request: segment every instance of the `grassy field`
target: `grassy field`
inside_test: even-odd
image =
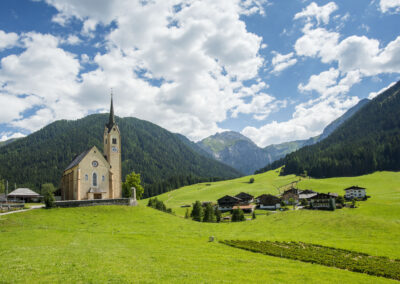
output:
[[[29,282],[75,282],[88,283],[111,282],[132,282],[155,283],[165,282],[186,283],[214,283],[218,282],[235,283],[244,282],[267,283],[365,283],[398,282],[393,280],[302,262],[254,253],[226,246],[217,242],[208,242],[208,236],[215,236],[217,240],[236,239],[299,241],[353,250],[374,255],[400,259],[400,173],[383,172],[354,178],[340,178],[317,180],[304,180],[299,183],[299,188],[309,188],[324,192],[343,192],[343,188],[355,184],[367,187],[367,193],[372,196],[367,202],[360,202],[359,208],[338,210],[334,212],[312,211],[290,211],[259,215],[256,220],[237,223],[209,224],[196,222],[145,207],[146,200],[141,201],[139,207],[109,206],[48,210],[40,209],[22,213],[0,216],[0,283]],[[181,204],[190,204],[196,200],[212,201],[226,194],[233,194],[244,191],[257,195],[266,192],[277,193],[276,187],[297,179],[293,176],[279,177],[275,171],[254,176],[255,184],[248,184],[249,177],[228,181],[190,186],[159,196],[179,214],[185,212],[180,209]]]

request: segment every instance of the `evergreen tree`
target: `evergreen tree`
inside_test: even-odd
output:
[[[218,206],[215,207],[215,212],[216,222],[220,222],[221,220],[221,212],[218,208]]]
[[[213,222],[215,221],[215,217],[214,210],[211,204],[207,202],[204,212],[203,222]]]
[[[193,209],[191,215],[192,219],[196,221],[201,222],[202,220],[203,213],[203,209],[200,201],[196,201],[193,205]]]
[[[253,211],[252,216],[252,218],[253,220],[257,218],[256,217],[255,211]]]
[[[245,218],[243,210],[239,209],[234,209],[232,213],[232,222],[236,222],[245,221]]]

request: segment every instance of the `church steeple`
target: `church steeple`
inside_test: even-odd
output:
[[[110,131],[111,129],[115,124],[114,110],[113,105],[113,93],[111,88],[111,103],[110,108],[109,121],[107,125],[108,130]]]

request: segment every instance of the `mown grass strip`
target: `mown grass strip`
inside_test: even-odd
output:
[[[384,277],[393,279],[400,280],[400,259],[390,259],[386,257],[378,256],[372,256],[364,253],[312,244],[299,242],[281,242],[242,240],[222,240],[221,243],[237,248],[259,253],[312,263],[344,269],[355,272],[364,273],[371,275]]]

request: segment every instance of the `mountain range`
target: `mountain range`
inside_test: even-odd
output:
[[[211,156],[215,159],[232,167],[246,175],[253,174],[256,170],[260,169],[273,162],[282,158],[288,154],[297,150],[305,146],[312,145],[321,141],[330,135],[336,129],[370,101],[369,99],[364,99],[346,112],[340,117],[328,125],[323,131],[321,135],[307,139],[275,144],[262,148],[257,146],[254,142],[240,133],[232,131],[227,131],[210,136],[196,143],[204,151],[198,153],[204,154],[204,152]],[[189,144],[193,149],[197,149],[194,144]]]
[[[102,150],[104,125],[108,118],[108,114],[93,114],[81,119],[73,121],[62,120],[52,123],[40,130],[24,138],[20,138],[0,148],[0,179],[7,179],[12,184],[17,183],[18,186],[25,186],[37,189],[44,183],[50,182],[57,186],[59,184],[62,173],[65,168],[73,159],[77,155],[94,145]],[[140,174],[144,184],[148,185],[168,179],[178,175],[180,183],[174,182],[176,186],[187,183],[198,181],[203,179],[208,180],[212,178],[227,179],[238,177],[242,174],[234,169],[209,157],[205,153],[201,154],[202,149],[188,146],[191,142],[187,139],[170,132],[152,123],[131,117],[121,118],[116,117],[121,132],[122,152],[122,165],[123,177],[133,171]]]

